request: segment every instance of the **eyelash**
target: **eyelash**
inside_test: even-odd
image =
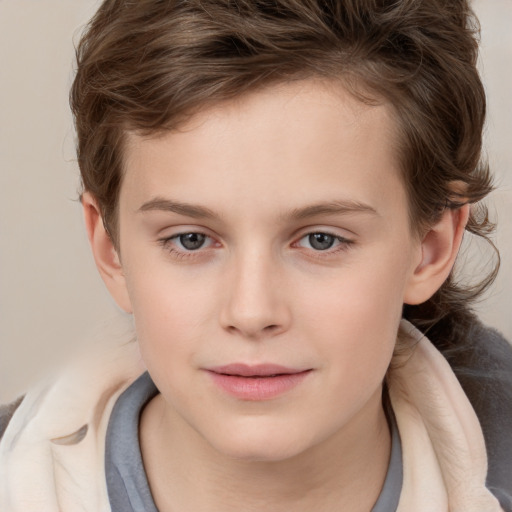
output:
[[[293,246],[298,246],[301,241],[313,235],[324,235],[333,238],[335,244],[337,241],[337,244],[324,250],[316,250],[313,248],[309,251],[311,256],[317,258],[324,258],[335,255],[341,252],[347,251],[354,243],[354,241],[327,231],[320,230],[322,231],[314,231],[306,233],[296,242],[294,242]]]
[[[182,232],[175,235],[158,240],[159,243],[170,255],[179,260],[201,256],[203,251],[200,251],[203,247],[198,248],[197,250],[177,249],[172,245],[174,241],[186,235],[201,235],[208,239],[213,241],[213,238],[203,233],[194,231],[188,231],[186,232]]]
[[[325,258],[346,251],[353,246],[354,241],[338,235],[323,230],[321,231],[313,231],[303,234],[298,240],[292,244],[292,247],[297,247],[300,241],[312,235],[325,235],[334,239],[338,244],[334,246],[334,249],[330,247],[324,250],[316,250],[310,247],[311,256],[317,258]],[[170,254],[176,259],[181,260],[188,258],[196,258],[203,255],[202,246],[195,250],[177,249],[172,245],[175,240],[179,240],[182,236],[189,235],[201,235],[215,243],[212,237],[200,232],[188,231],[183,232],[158,240],[159,244]]]

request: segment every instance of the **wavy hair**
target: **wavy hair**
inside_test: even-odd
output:
[[[77,73],[69,96],[76,126],[78,159],[83,189],[92,193],[98,202],[107,231],[118,247],[117,206],[123,175],[123,146],[127,129],[152,134],[173,129],[196,112],[208,106],[272,84],[315,77],[339,81],[365,103],[389,102],[398,125],[401,170],[408,195],[411,226],[419,233],[437,220],[445,208],[457,208],[468,202],[473,204],[466,231],[488,240],[493,228],[484,206],[479,203],[493,188],[488,166],[481,160],[482,135],[486,106],[484,90],[476,67],[479,26],[467,0],[105,0],[85,30],[76,50]],[[430,300],[419,306],[404,306],[404,316],[429,333],[437,344],[461,338],[469,317],[469,305],[495,278],[497,266],[475,286],[462,286],[451,276]],[[462,191],[457,196],[453,183]]]

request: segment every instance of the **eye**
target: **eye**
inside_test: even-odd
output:
[[[206,235],[199,233],[184,233],[172,238],[179,242],[183,248],[187,250],[192,251],[199,249],[204,246],[207,239]]]
[[[301,247],[309,248],[318,251],[326,251],[330,249],[341,245],[345,247],[351,244],[351,241],[342,237],[322,232],[313,232],[315,233],[310,233],[302,237],[296,244]]]
[[[165,248],[171,252],[176,253],[188,253],[208,248],[216,243],[211,237],[199,232],[186,232],[177,234],[159,241],[162,245]]]
[[[316,250],[326,250],[331,248],[334,244],[336,240],[334,236],[324,233],[313,233],[308,235],[307,236],[307,240],[311,247]]]

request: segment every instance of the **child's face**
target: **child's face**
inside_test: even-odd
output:
[[[308,81],[268,89],[200,113],[179,131],[148,140],[131,134],[126,152],[126,170],[119,203],[120,256],[130,304],[124,308],[133,311],[143,358],[167,405],[166,420],[181,425],[224,454],[249,459],[276,460],[299,454],[337,433],[348,434],[368,428],[381,409],[381,386],[393,352],[402,307],[412,276],[421,260],[421,244],[412,234],[408,221],[407,198],[400,177],[393,141],[393,123],[387,106],[365,107],[340,88],[322,86],[319,82]],[[287,377],[239,378],[219,374],[241,372],[225,365],[280,365],[287,369],[261,368],[266,375],[285,371],[295,374]]]

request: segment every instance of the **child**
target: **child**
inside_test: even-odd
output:
[[[83,188],[82,201],[88,235],[99,272],[118,306],[133,316],[138,343],[109,344],[29,393],[4,413],[5,430],[0,446],[0,509],[10,511],[284,511],[512,511],[512,415],[511,348],[498,334],[483,327],[467,306],[494,277],[469,290],[456,283],[451,271],[465,230],[485,238],[491,229],[484,211],[475,207],[492,189],[490,174],[479,158],[486,100],[475,66],[477,51],[473,16],[466,1],[266,0],[104,0],[77,48],[78,70],[71,94]]]

